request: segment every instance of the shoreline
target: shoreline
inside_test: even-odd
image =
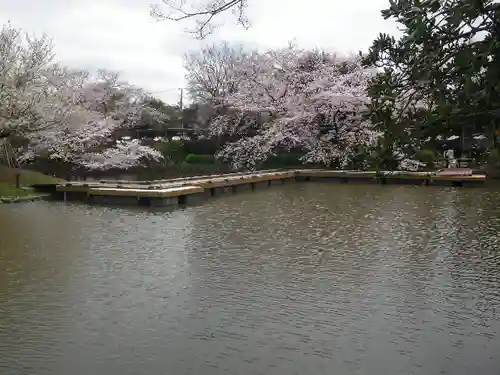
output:
[[[36,194],[38,195],[18,196],[0,196],[0,204],[11,204],[16,203],[31,202],[45,200],[49,200],[51,195],[47,194]]]
[[[405,184],[404,185],[475,187],[484,186],[487,178],[485,175],[474,175],[470,169],[462,170],[442,170],[434,172],[358,171],[324,170],[303,170],[248,172],[166,180],[148,181],[127,181],[113,182],[103,180],[95,183],[69,182],[62,184],[34,185],[35,190],[49,193],[57,200],[67,201],[72,200],[91,203],[156,206],[181,206],[202,201],[209,198],[232,192],[249,191],[287,183],[318,182],[332,182],[356,184],[361,183],[383,185]]]

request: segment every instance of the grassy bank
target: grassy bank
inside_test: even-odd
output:
[[[19,175],[19,182],[22,187],[28,187],[34,184],[45,184],[61,182],[62,180],[36,172],[28,170],[9,168],[4,166],[0,166],[0,197],[21,197],[33,195],[32,189],[26,188],[16,188],[16,176]]]
[[[4,183],[0,182],[0,197],[21,197],[31,195],[33,195],[33,191],[30,189],[25,189],[17,188],[14,186]]]
[[[4,166],[0,166],[0,183],[4,183],[10,185],[16,185],[16,175],[20,175],[20,184],[23,186],[30,186],[34,184],[42,184],[57,183],[63,180],[37,172],[29,170],[22,169],[10,168]]]

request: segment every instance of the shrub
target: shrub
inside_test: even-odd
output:
[[[215,164],[216,161],[214,155],[208,154],[188,154],[186,158],[185,157],[185,162],[189,164],[202,164],[204,165]]]
[[[184,140],[171,140],[171,141],[163,143],[158,144],[154,147],[159,151],[160,151],[167,160],[171,160],[172,162],[177,163],[182,162],[186,157],[186,153],[184,147]]]
[[[423,149],[419,151],[418,151],[415,158],[421,162],[425,163],[427,168],[434,168],[436,163],[436,155],[434,151],[429,149]]]
[[[281,153],[271,157],[268,160],[265,164],[268,166],[282,167],[291,166],[299,166],[304,163],[300,159],[304,154],[295,153],[289,152],[291,153]]]
[[[493,167],[497,166],[500,162],[500,150],[495,148],[492,148],[488,150],[486,154],[487,158],[487,162],[489,166]]]

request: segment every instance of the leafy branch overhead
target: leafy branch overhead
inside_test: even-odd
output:
[[[500,82],[500,46],[499,42],[500,22],[500,4],[492,0],[449,0],[445,1],[431,0],[390,0],[390,7],[382,12],[384,18],[397,20],[404,35],[398,39],[383,33],[376,39],[370,49],[366,62],[380,67],[384,71],[371,85],[372,119],[395,132],[404,130],[415,138],[426,139],[421,128],[408,126],[414,119],[424,116],[421,123],[426,124],[425,135],[451,134],[458,131],[463,124],[472,122],[487,127],[497,118],[500,101],[498,94]]]

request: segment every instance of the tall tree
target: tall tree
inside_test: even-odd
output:
[[[248,4],[248,0],[202,0],[201,5],[200,2],[179,0],[161,0],[160,4],[157,3],[150,6],[150,12],[153,17],[158,20],[163,20],[182,21],[193,20],[196,25],[188,30],[200,39],[204,39],[208,35],[216,28],[215,19],[223,13],[232,12],[236,18],[238,24],[246,28],[250,25],[245,13]]]
[[[362,115],[368,101],[366,90],[368,80],[374,73],[369,69],[364,69],[357,58],[344,59],[316,51],[304,51],[291,46],[284,49],[262,53],[254,53],[248,56],[237,65],[234,75],[239,77],[238,89],[233,93],[225,97],[222,105],[232,109],[222,113],[212,122],[210,130],[213,135],[238,134],[242,137],[238,141],[224,145],[219,156],[233,163],[236,168],[252,168],[280,150],[302,149],[305,153],[303,162],[316,162],[344,167],[354,161],[358,155],[373,146],[378,136]]]
[[[142,146],[135,141],[118,141],[114,135],[122,129],[135,127],[143,119],[145,110],[150,114],[157,112],[143,105],[145,94],[141,89],[120,81],[117,74],[108,72],[99,72],[97,76],[93,77],[76,86],[65,87],[54,101],[55,108],[44,106],[45,111],[53,116],[51,123],[47,123],[35,130],[25,134],[29,141],[29,145],[21,157],[26,160],[42,155],[51,159],[68,164],[81,165],[88,168],[107,168],[114,162],[116,168],[123,168],[132,166],[140,162],[139,153],[145,158],[159,159],[160,155],[153,150]],[[101,155],[113,155],[112,159],[106,160]]]
[[[31,37],[7,23],[0,31],[0,133],[26,138],[29,146],[21,150],[21,160],[27,160],[40,155],[70,163],[96,167],[96,163],[88,162],[99,151],[113,140],[112,135],[119,128],[131,126],[138,122],[144,109],[142,104],[145,93],[140,89],[120,80],[116,73],[101,71],[94,75],[84,71],[67,68],[56,63],[51,42],[47,36]],[[126,153],[121,153],[121,161],[116,156],[114,160],[121,165],[129,165],[138,162],[140,158],[132,157]],[[151,149],[139,148],[144,157],[160,157]]]
[[[48,101],[53,95],[53,78],[63,72],[53,64],[54,57],[52,41],[46,36],[34,37],[23,34],[21,30],[14,28],[10,23],[3,26],[0,32],[0,133],[24,131],[39,123],[39,105]],[[69,77],[73,72],[65,72],[68,79],[73,78],[77,80],[83,77],[74,76]]]
[[[383,18],[392,18],[400,24],[403,35],[398,39],[382,33],[374,42],[369,53],[367,61],[384,69],[372,82],[370,87],[371,105],[371,118],[385,133],[386,149],[397,148],[407,148],[405,152],[410,153],[428,138],[459,133],[462,125],[473,122],[479,130],[489,127],[498,117],[500,102],[499,90],[500,86],[500,4],[493,0],[391,0],[389,8],[382,11]]]
[[[188,88],[188,93],[195,102],[212,104],[216,105],[221,99],[234,92],[237,88],[237,81],[239,77],[234,74],[236,70],[235,68],[240,61],[247,55],[242,46],[233,46],[225,42],[218,44],[214,44],[207,46],[200,50],[192,51],[184,55],[184,67],[187,73],[186,77]]]

